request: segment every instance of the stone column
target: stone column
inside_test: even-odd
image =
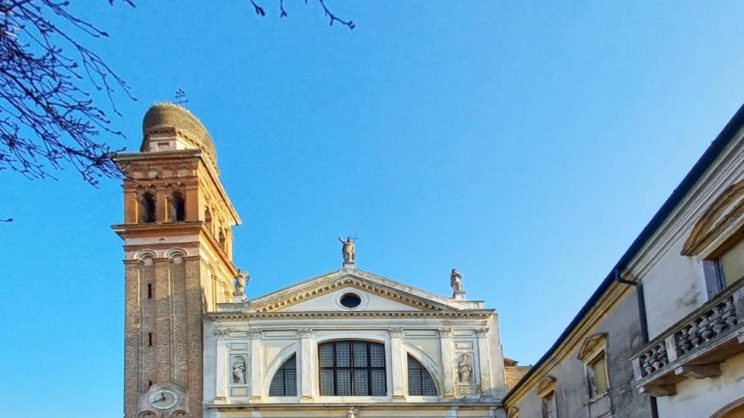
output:
[[[262,334],[260,330],[250,330],[249,335],[251,339],[250,358],[250,400],[255,401],[261,399],[261,359],[262,343],[261,338]]]
[[[441,359],[441,363],[443,367],[443,373],[444,399],[453,399],[455,396],[453,382],[453,374],[452,376],[453,367],[451,349],[451,328],[444,328],[439,329],[440,337]]]
[[[215,380],[215,402],[225,402],[228,395],[227,380],[228,370],[227,361],[228,363],[226,338],[228,337],[228,330],[218,328],[213,331],[216,338]]]
[[[301,401],[309,401],[313,399],[312,384],[313,358],[313,352],[312,329],[308,328],[298,329],[298,332],[301,340],[300,349],[300,355],[298,359],[301,367]]]
[[[476,330],[478,341],[479,364],[480,376],[481,392],[482,396],[493,396],[493,388],[491,376],[491,371],[490,358],[488,346],[488,328],[482,328]]]
[[[391,339],[391,358],[392,368],[391,373],[393,393],[393,400],[403,400],[405,399],[403,387],[403,367],[401,338],[403,334],[403,328],[389,328],[389,332]]]

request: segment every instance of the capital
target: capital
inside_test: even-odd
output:
[[[402,336],[403,334],[403,328],[389,328],[388,331],[391,337],[396,338],[398,338]]]

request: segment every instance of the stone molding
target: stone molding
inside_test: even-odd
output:
[[[578,352],[577,358],[583,362],[585,362],[591,358],[594,354],[601,350],[606,346],[607,334],[605,333],[600,333],[589,336],[585,339]]]
[[[228,328],[215,328],[212,332],[213,335],[218,339],[224,339],[229,337],[229,334],[231,330]]]
[[[285,297],[278,297],[270,299],[264,302],[259,302],[254,305],[257,312],[271,312],[294,305],[299,303],[331,292],[343,287],[352,287],[361,290],[403,303],[410,306],[430,310],[441,311],[446,308],[427,302],[425,299],[411,296],[403,295],[397,290],[380,288],[377,284],[355,277],[345,277],[326,284],[319,284],[318,287],[291,295],[282,295]]]
[[[337,312],[335,311],[299,312],[211,312],[206,315],[212,320],[217,321],[248,320],[267,319],[311,319],[334,318],[435,318],[480,319],[488,319],[493,312],[491,311],[477,310],[479,311],[453,312],[428,312],[406,311]]]
[[[681,254],[687,256],[694,256],[699,254],[708,246],[726,231],[728,228],[741,219],[744,214],[744,181],[740,181],[730,186],[725,190],[711,203],[695,225],[683,247]]]
[[[539,382],[537,389],[537,394],[542,398],[547,397],[550,393],[555,391],[556,382],[556,378],[549,375],[542,378]]]
[[[389,328],[388,331],[391,337],[394,338],[399,338],[403,335],[404,331],[403,328]]]

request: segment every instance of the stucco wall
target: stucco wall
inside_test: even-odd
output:
[[[608,395],[590,402],[589,398],[585,366],[578,358],[579,344],[564,358],[546,374],[556,378],[555,391],[558,417],[580,418],[599,417],[604,416],[611,411],[614,418],[650,418],[650,409],[648,397],[639,393],[633,389],[632,384],[634,377],[628,361],[629,356],[637,351],[641,346],[642,342],[637,300],[634,291],[630,293],[612,309],[585,337],[597,334],[607,333],[606,354],[608,369],[609,386]],[[527,394],[516,403],[520,418],[542,418],[541,399],[537,393],[537,381],[535,381]]]
[[[710,417],[723,407],[744,397],[744,354],[740,354],[721,364],[721,376],[717,378],[697,379],[687,379],[677,385],[677,395],[669,397],[661,397],[657,399],[661,418],[674,417],[696,417],[705,418]]]

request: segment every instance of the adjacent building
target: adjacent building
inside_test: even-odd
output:
[[[678,418],[744,417],[744,110],[743,106],[735,115],[609,273],[599,287],[551,348],[509,393],[504,400],[508,418],[649,417]]]

